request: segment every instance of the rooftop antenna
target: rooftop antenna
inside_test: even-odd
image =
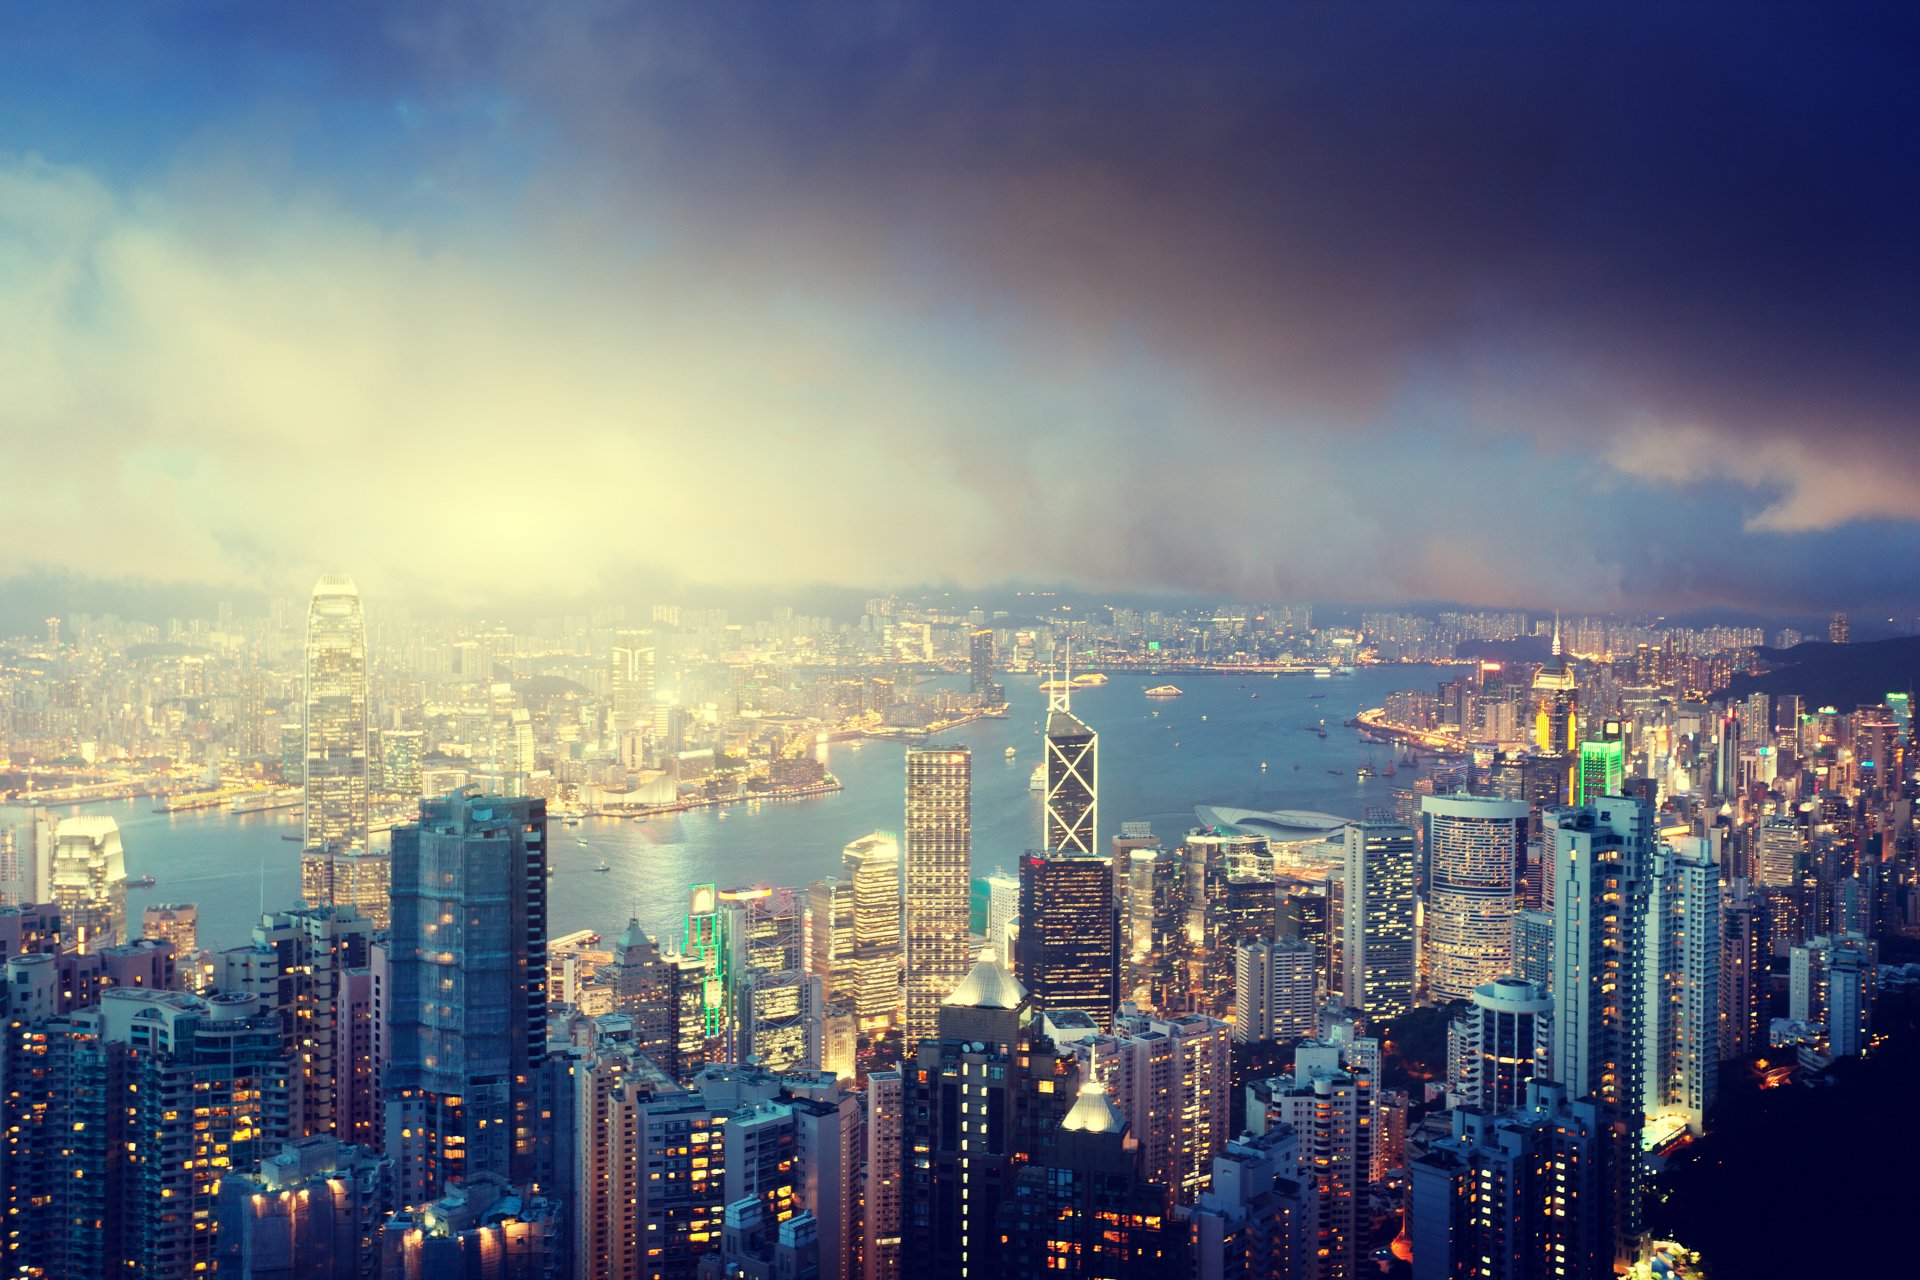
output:
[[[1557,657],[1562,656],[1562,648],[1559,610],[1556,610],[1552,641],[1552,656]]]

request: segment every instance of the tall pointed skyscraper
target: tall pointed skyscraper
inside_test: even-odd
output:
[[[1071,678],[1070,645],[1066,675],[1052,683],[1045,737],[1046,796],[1043,820],[1042,847],[1044,851],[1065,851],[1089,855],[1105,852],[1097,844],[1097,734],[1070,711]]]
[[[1532,687],[1535,705],[1535,745],[1542,754],[1557,756],[1577,751],[1578,741],[1577,691],[1573,672],[1563,655],[1559,621],[1556,615],[1550,659],[1535,676]]]
[[[906,973],[905,1035],[908,1046],[935,1034],[940,1004],[967,975],[972,958],[969,945],[971,790],[971,753],[964,747],[920,746],[907,751],[904,859],[904,942]]]
[[[304,835],[301,890],[309,906],[348,905],[382,929],[388,921],[388,858],[369,853],[368,667],[364,620],[356,584],[346,575],[325,574],[315,584],[308,616],[304,702]]]

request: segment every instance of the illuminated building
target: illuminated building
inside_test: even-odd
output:
[[[559,1205],[490,1174],[470,1178],[430,1204],[394,1214],[381,1231],[381,1280],[440,1280],[444,1277],[484,1275],[490,1280],[547,1280],[564,1255],[567,1233]]]
[[[68,948],[83,954],[127,941],[126,869],[119,827],[111,816],[80,815],[60,820],[53,828],[45,878],[50,901],[60,911],[62,939]]]
[[[1572,1097],[1597,1104],[1610,1137],[1608,1168],[1613,1258],[1624,1266],[1638,1258],[1642,1246],[1640,1165],[1637,1154],[1648,1087],[1647,1025],[1651,974],[1659,955],[1649,935],[1663,926],[1654,917],[1655,839],[1653,807],[1638,799],[1610,797],[1585,807],[1551,812],[1546,819],[1556,872],[1553,1072]]]
[[[304,704],[305,722],[304,759],[304,849],[311,852],[365,850],[368,842],[368,684],[365,628],[360,598],[352,578],[327,573],[314,586],[307,621]]]
[[[1318,1001],[1319,963],[1311,944],[1295,939],[1241,943],[1236,949],[1236,965],[1233,1037],[1236,1043],[1272,1042],[1311,1036],[1315,1030]]]
[[[1127,851],[1128,957],[1123,993],[1159,1013],[1183,1010],[1186,1006],[1186,974],[1185,869],[1177,852],[1157,845]]]
[[[150,904],[142,912],[142,937],[168,943],[172,947],[176,965],[177,985],[190,992],[198,991],[197,971],[198,941],[198,907],[190,904]]]
[[[1004,1198],[1012,1194],[1019,1169],[1037,1157],[1042,1137],[1058,1125],[1073,1101],[1075,1067],[1034,1035],[1026,992],[998,961],[984,955],[940,1007],[935,1036],[921,1039],[905,1068],[905,1132],[901,1148],[904,1167],[902,1270],[936,1280],[997,1276],[1004,1260],[998,1213]]]
[[[1601,1108],[1589,1101],[1570,1101],[1564,1088],[1544,1082],[1529,1084],[1523,1106],[1503,1113],[1468,1107],[1452,1111],[1452,1136],[1430,1143],[1425,1153],[1408,1162],[1411,1192],[1407,1221],[1414,1280],[1455,1280],[1459,1277],[1484,1277],[1488,1280],[1601,1280],[1614,1274],[1606,1176],[1609,1136]]]
[[[1820,1057],[1813,1065],[1823,1068],[1837,1058],[1864,1055],[1870,1043],[1872,1002],[1875,989],[1878,954],[1877,943],[1856,935],[1818,936],[1792,948],[1790,955],[1789,1018],[1813,1031],[1813,1049]]]
[[[1097,837],[1098,769],[1098,735],[1070,711],[1070,679],[1059,692],[1051,694],[1044,738],[1046,789],[1043,816],[1042,849],[1092,855],[1101,852]]]
[[[376,1142],[375,1083],[371,1057],[371,1010],[368,969],[373,927],[348,908],[323,907],[266,914],[254,928],[251,945],[224,950],[215,956],[213,985],[218,991],[258,996],[261,1012],[280,1018],[293,1084],[289,1097],[289,1137],[324,1135],[364,1146]]]
[[[1459,1021],[1463,1029],[1460,1079],[1450,1068],[1448,1087],[1455,1104],[1497,1113],[1523,1104],[1532,1081],[1549,1079],[1552,999],[1530,982],[1507,976],[1475,989],[1469,1007]]]
[[[854,979],[852,948],[854,906],[851,886],[844,877],[829,877],[814,882],[806,889],[805,910],[805,952],[807,973],[820,979],[825,999],[832,1006],[851,1003]]]
[[[1014,972],[1037,1008],[1045,1010],[1076,1009],[1087,1013],[1103,1031],[1111,1030],[1118,999],[1118,919],[1114,904],[1112,874],[1106,858],[1065,850],[1027,854],[1020,861],[1020,925],[1014,948]]]
[[[232,1173],[221,1181],[219,1196],[218,1274],[248,1280],[363,1280],[376,1266],[379,1230],[395,1206],[392,1162],[373,1151],[323,1135],[288,1141],[277,1154],[262,1159],[255,1171]]]
[[[1576,805],[1590,803],[1604,796],[1621,794],[1625,778],[1626,743],[1620,721],[1604,721],[1601,737],[1581,742],[1575,793],[1573,801]]]
[[[1526,839],[1528,808],[1524,803],[1491,797],[1460,795],[1422,797],[1422,810],[1427,826],[1429,885],[1425,915],[1427,984],[1430,998],[1437,1003],[1471,998],[1475,989],[1512,971],[1512,930],[1519,889],[1519,870]]]
[[[1683,1120],[1695,1137],[1705,1133],[1705,1117],[1715,1104],[1722,1051],[1721,994],[1725,906],[1717,838],[1679,837],[1656,846],[1645,976],[1645,1051],[1647,1056],[1645,1109],[1649,1117],[1668,1116]]]
[[[1522,910],[1514,918],[1512,974],[1550,994],[1554,962],[1554,918],[1551,910]]]
[[[1539,751],[1549,756],[1563,756],[1574,752],[1578,745],[1577,689],[1573,672],[1562,654],[1559,623],[1556,618],[1552,644],[1552,655],[1535,676],[1532,687],[1535,707],[1534,744]]]
[[[989,628],[977,628],[971,631],[969,639],[969,692],[978,701],[996,700],[997,688],[994,679],[995,660],[993,634]]]
[[[421,803],[419,821],[393,829],[393,926],[389,948],[385,1152],[395,1158],[403,1203],[421,1204],[449,1183],[490,1175],[521,1185],[550,1181],[552,1126],[540,1123],[536,1075],[547,1057],[547,820],[544,800],[482,796],[470,790]]]
[[[1257,1134],[1270,1132],[1277,1126],[1290,1126],[1299,1141],[1300,1172],[1313,1198],[1314,1262],[1308,1274],[1316,1280],[1355,1280],[1365,1258],[1366,1203],[1373,1162],[1373,1080],[1366,1069],[1341,1069],[1339,1047],[1310,1041],[1297,1047],[1294,1074],[1253,1085],[1248,1097],[1248,1127]]]
[[[655,653],[650,641],[652,633],[644,630],[623,630],[617,633],[611,654],[608,692],[616,738],[626,733],[645,732],[652,728],[655,705]]]
[[[1355,823],[1345,829],[1341,964],[1345,1003],[1375,1019],[1391,1018],[1413,1007],[1415,982],[1414,934],[1415,916],[1414,885],[1417,851],[1415,831],[1406,826],[1384,823]]]
[[[1155,1280],[1170,1273],[1178,1255],[1167,1187],[1141,1176],[1138,1146],[1099,1083],[1086,1082],[1038,1161],[1018,1170],[1012,1191],[1001,1203],[1000,1218],[1006,1242],[998,1273],[1019,1280],[1039,1280],[1059,1274],[1061,1260],[1072,1259],[1074,1273],[1123,1280]]]
[[[964,747],[920,746],[906,752],[906,815],[903,853],[904,883],[905,1035],[908,1046],[934,1034],[941,1003],[967,975],[969,963],[968,901],[971,847],[971,753]]]
[[[843,864],[852,902],[850,985],[854,1011],[862,1025],[870,1028],[897,1021],[899,1013],[902,953],[900,845],[892,836],[879,832],[845,846]]]
[[[1211,1016],[1223,1016],[1231,1009],[1236,945],[1271,938],[1278,932],[1278,886],[1272,875],[1271,845],[1265,836],[1239,829],[1214,826],[1197,828],[1187,834],[1178,856],[1186,874],[1181,901],[1185,915],[1184,950],[1194,1008]]]
[[[1167,1186],[1181,1203],[1189,1203],[1206,1187],[1213,1157],[1228,1140],[1231,1080],[1232,1032],[1226,1022],[1201,1015],[1182,1015],[1169,1018],[1132,1017],[1123,1019],[1113,1035],[1090,1034],[1062,1047],[1078,1061],[1083,1078],[1100,1082],[1141,1146],[1144,1177]]]
[[[824,1009],[820,980],[799,969],[773,970],[750,968],[740,978],[736,1002],[737,1061],[754,1061],[773,1073],[820,1068]]]
[[[861,1235],[860,1212],[865,1174],[866,1131],[862,1111],[862,1097],[851,1089],[851,1081],[836,1080],[818,1087],[784,1089],[785,1102],[792,1116],[794,1181],[797,1199],[814,1220],[819,1249],[821,1275],[832,1280],[859,1280]]]
[[[901,1273],[901,1251],[904,1226],[903,1207],[905,1116],[905,1085],[901,1070],[872,1071],[867,1078],[861,1260],[863,1280],[899,1280]]]
[[[1722,1022],[1722,1059],[1737,1059],[1759,1053],[1766,1047],[1770,977],[1768,967],[1768,941],[1761,901],[1750,895],[1728,902],[1725,912],[1721,977]]]
[[[235,995],[204,999],[173,991],[116,988],[103,992],[99,1004],[44,1023],[34,1034],[44,1054],[29,1072],[10,1069],[7,1126],[19,1125],[28,1109],[50,1118],[40,1137],[60,1136],[22,1166],[8,1163],[10,1264],[19,1274],[70,1277],[116,1274],[182,1276],[211,1272],[216,1262],[219,1187],[234,1170],[247,1170],[284,1140],[288,1077],[277,1018],[262,1014],[254,997]]]
[[[1279,1125],[1260,1135],[1247,1134],[1230,1143],[1214,1159],[1210,1185],[1197,1199],[1189,1217],[1194,1280],[1240,1280],[1253,1277],[1305,1277],[1311,1274],[1313,1234],[1311,1193],[1299,1177],[1299,1139],[1290,1126]]]
[[[302,899],[309,907],[350,909],[369,922],[379,931],[389,925],[391,869],[390,854],[356,850],[309,850],[303,851],[301,861]]]
[[[691,888],[683,935],[683,952],[702,972],[702,1005],[706,1037],[713,1038],[725,1035],[729,1023],[728,993],[731,989],[734,955],[726,935],[728,916],[721,911],[717,886],[702,883]]]
[[[1850,621],[1848,615],[1843,612],[1837,612],[1830,618],[1829,631],[1829,642],[1836,645],[1850,643]]]
[[[423,733],[416,729],[384,729],[379,732],[381,790],[389,795],[417,798],[423,794],[422,779]]]
[[[640,1209],[647,1196],[647,1166],[640,1149],[640,1124],[643,1108],[657,1097],[677,1092],[675,1082],[644,1053],[633,1038],[631,1021],[621,1014],[594,1020],[586,1055],[575,1068],[573,1127],[576,1157],[573,1255],[581,1269],[581,1280],[636,1280],[646,1274],[642,1258],[645,1248]]]

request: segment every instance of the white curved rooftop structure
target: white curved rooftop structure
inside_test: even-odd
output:
[[[1234,829],[1287,840],[1295,840],[1327,835],[1348,825],[1352,819],[1319,812],[1302,810],[1263,811],[1213,806],[1196,806],[1195,812],[1201,824],[1207,826]]]
[[[1025,989],[989,950],[983,953],[963,982],[942,1001],[943,1005],[978,1008],[1011,1009],[1018,1007],[1028,994]]]
[[[327,573],[320,576],[315,585],[312,593],[314,597],[327,596],[358,596],[357,585],[352,577],[339,573]]]
[[[1124,1123],[1109,1099],[1104,1086],[1097,1082],[1089,1082],[1082,1085],[1076,1101],[1062,1121],[1063,1130],[1096,1133],[1116,1133],[1122,1131]]]

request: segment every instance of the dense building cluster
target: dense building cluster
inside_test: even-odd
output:
[[[1033,632],[874,602],[854,632],[786,615],[764,629],[656,610],[654,630],[608,626],[593,682],[539,703],[536,681],[494,681],[534,656],[498,634],[456,641],[443,660],[383,669],[351,581],[330,575],[315,590],[297,677],[266,693],[266,632],[235,625],[208,661],[167,668],[204,684],[184,722],[159,698],[117,727],[90,718],[91,694],[23,716],[34,692],[149,679],[154,666],[85,678],[51,629],[42,666],[10,675],[14,734],[104,728],[79,788],[127,786],[139,751],[189,724],[249,744],[227,771],[299,789],[304,901],[262,913],[248,940],[202,940],[193,903],[149,906],[134,938],[121,833],[111,819],[75,815],[30,827],[1,906],[0,1186],[7,1274],[44,1277],[531,1278],[1170,1276],[1354,1280],[1394,1253],[1419,1277],[1602,1277],[1647,1258],[1642,1202],[1652,1160],[1711,1129],[1724,1065],[1765,1054],[1812,1075],[1871,1050],[1881,940],[1918,933],[1906,695],[1842,712],[1786,697],[1702,695],[1751,636],[1556,625],[1544,661],[1470,664],[1436,691],[1396,694],[1354,726],[1406,753],[1395,805],[1355,821],[1211,808],[1176,842],[1130,820],[1103,831],[1099,731],[1072,709],[1072,677],[1049,680],[1038,830],[1010,873],[974,876],[973,753],[926,730],[942,716],[993,713],[1004,667],[1050,663]],[[677,937],[552,935],[549,840],[579,808],[716,798],[715,760],[737,760],[731,787],[776,786],[784,751],[846,717],[907,729],[901,830],[853,839],[835,874],[803,886],[692,884]],[[1501,615],[1379,616],[1358,632],[1314,631],[1304,614],[1226,610],[1200,621],[1120,611],[1065,649],[1128,662],[1127,637],[1153,632],[1166,659],[1354,659],[1437,637],[1512,639],[1526,621]],[[657,666],[665,634],[955,663],[968,689],[940,706],[890,701],[878,677],[818,680],[784,709],[741,659],[718,686],[693,648]],[[1445,1021],[1443,1061],[1423,1079],[1406,1046],[1422,1019]]]

